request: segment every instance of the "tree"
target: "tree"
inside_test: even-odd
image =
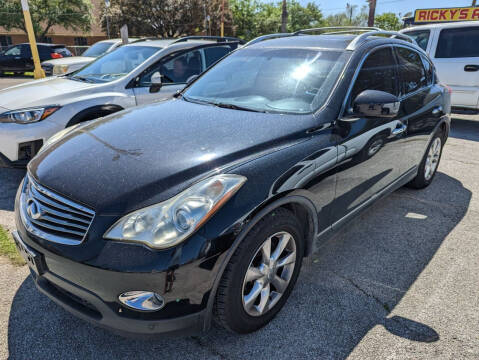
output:
[[[390,12],[388,13],[384,13],[375,17],[375,26],[382,28],[380,29],[395,31],[396,31],[402,28],[401,22],[399,18],[396,14]]]
[[[326,26],[366,26],[368,21],[368,13],[367,6],[362,6],[358,14],[356,10],[357,6],[353,5],[347,4],[345,12],[329,15],[325,20]]]
[[[309,28],[320,27],[324,25],[324,21],[322,13],[320,9],[316,4],[311,2],[306,4],[306,6],[302,6],[299,2],[295,1],[291,1],[289,8],[289,21],[287,29],[291,32],[296,31],[302,29]]]
[[[142,0],[140,6],[137,0],[111,0],[110,8],[103,7],[102,26],[106,29],[106,17],[109,17],[112,34],[119,33],[119,29],[124,25],[128,25],[129,34],[133,36],[139,36],[176,37],[186,35],[193,35],[203,31],[205,28],[205,13],[210,17],[208,26],[212,35],[219,35],[220,31],[221,13],[222,0]],[[225,33],[230,35],[233,31],[232,26],[232,14],[227,2],[225,0]]]
[[[29,0],[29,7],[36,38],[40,40],[45,37],[52,26],[59,25],[66,29],[74,30],[89,31],[91,27],[92,17],[92,6],[90,0]],[[0,3],[0,26],[5,28],[7,31],[13,29],[18,29],[26,31],[21,3],[19,0],[2,0]]]

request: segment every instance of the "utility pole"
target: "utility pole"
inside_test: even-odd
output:
[[[223,37],[224,35],[224,9],[225,3],[224,5],[225,0],[222,0],[221,11],[221,21],[220,32],[220,36]]]
[[[369,2],[369,10],[368,25],[369,27],[373,27],[374,25],[375,14],[376,4],[376,0],[368,0]]]
[[[25,21],[25,28],[26,28],[31,50],[31,52],[34,64],[34,78],[37,79],[44,78],[45,74],[40,64],[40,60],[33,27],[29,10],[28,0],[21,0],[21,3]]]
[[[110,38],[110,27],[109,14],[110,4],[110,0],[105,0],[106,18],[107,33],[107,37]]]
[[[287,4],[286,0],[283,0],[282,4],[282,8],[281,25],[281,31],[282,33],[286,33],[287,31],[288,11],[287,13]]]

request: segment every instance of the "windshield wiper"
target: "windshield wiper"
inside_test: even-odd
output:
[[[214,102],[210,103],[218,107],[222,108],[238,110],[254,112],[258,112],[265,113],[268,111],[262,110],[258,110],[233,104],[227,103],[219,103]]]
[[[91,79],[85,78],[86,77],[76,76],[67,76],[68,78],[73,80],[86,82],[91,83],[97,83]]]

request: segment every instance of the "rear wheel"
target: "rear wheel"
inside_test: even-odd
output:
[[[427,187],[432,181],[436,173],[437,169],[439,165],[442,154],[443,142],[443,137],[441,132],[438,132],[433,138],[429,146],[419,167],[417,176],[408,184],[409,187],[417,189],[421,189]]]
[[[303,237],[300,224],[293,213],[285,209],[280,208],[262,219],[249,233],[238,247],[226,268],[219,286],[215,304],[215,314],[219,323],[229,330],[239,333],[248,333],[256,330],[267,324],[278,313],[285,303],[295,283],[300,270],[304,251]]]

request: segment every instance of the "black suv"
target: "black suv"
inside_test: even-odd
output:
[[[450,92],[439,84],[431,61],[412,39],[402,34],[367,30],[358,36],[344,32],[315,35],[313,30],[262,37],[231,53],[171,100],[128,110],[66,130],[49,141],[31,162],[16,199],[16,244],[29,263],[38,289],[80,318],[123,333],[150,334],[208,330],[213,317],[233,332],[248,333],[266,325],[283,307],[298,277],[303,258],[311,254],[325,238],[380,197],[404,185],[422,189],[432,182],[449,132]]]
[[[0,75],[4,72],[13,72],[16,74],[22,74],[26,72],[35,70],[30,46],[28,43],[24,43],[12,46],[0,53]],[[40,60],[41,61],[66,57],[71,57],[72,53],[63,45],[44,43],[37,43],[37,47]]]

